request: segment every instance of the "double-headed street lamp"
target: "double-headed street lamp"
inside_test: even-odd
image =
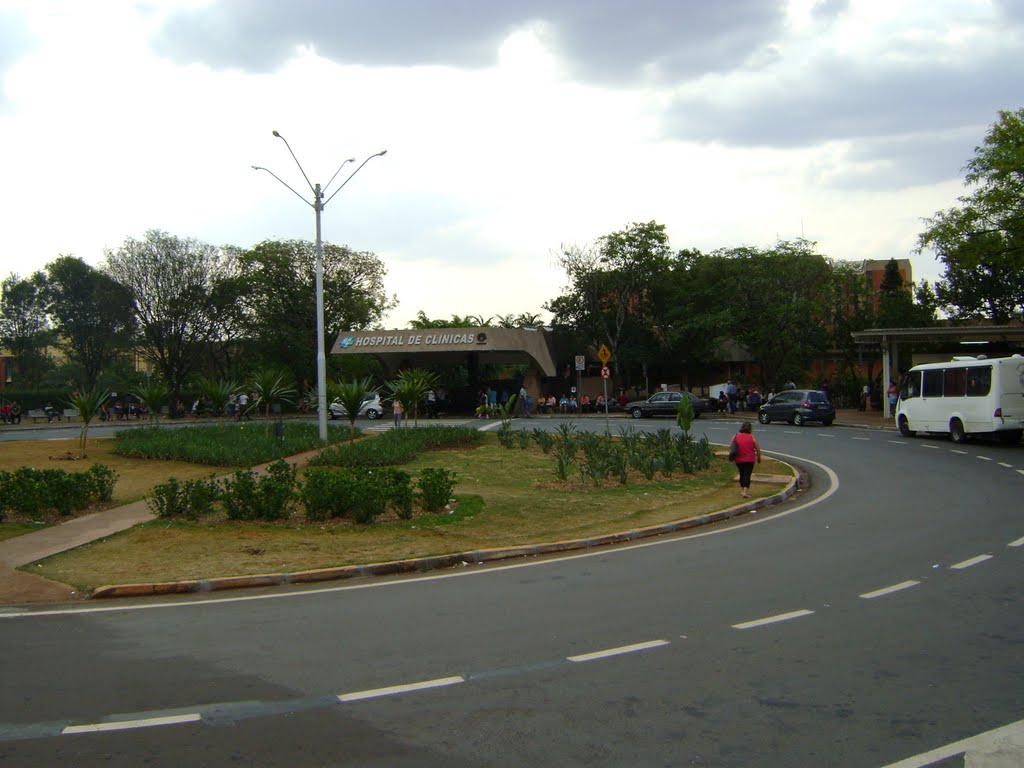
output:
[[[296,164],[313,193],[313,201],[311,202],[267,168],[253,165],[252,169],[265,171],[290,190],[305,203],[313,208],[315,213],[316,254],[315,271],[316,314],[317,326],[317,389],[319,436],[322,443],[327,441],[326,365],[323,290],[323,254],[321,232],[321,212],[334,196],[373,158],[383,156],[388,150],[383,150],[366,158],[325,201],[323,197],[344,166],[350,162],[354,162],[356,158],[348,158],[342,163],[325,186],[311,183],[308,177],[287,141],[278,131],[274,130],[273,135],[283,141]]]

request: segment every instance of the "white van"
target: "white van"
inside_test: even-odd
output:
[[[901,434],[909,437],[918,432],[948,433],[954,442],[963,444],[971,434],[989,434],[1009,443],[1019,442],[1024,431],[1024,356],[1017,354],[1007,358],[955,357],[949,362],[916,365],[903,377],[895,415],[896,423]]]

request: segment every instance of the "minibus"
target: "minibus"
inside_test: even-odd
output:
[[[919,432],[948,433],[954,443],[963,443],[972,435],[989,435],[1008,443],[1019,442],[1024,431],[1024,356],[1015,354],[1005,358],[994,358],[958,356],[948,362],[921,364],[914,367],[902,378],[895,416],[897,427],[903,436],[909,437]]]

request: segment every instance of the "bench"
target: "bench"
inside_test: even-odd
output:
[[[78,417],[78,410],[75,408],[65,408],[63,411],[63,417],[65,421],[70,421]]]
[[[35,423],[40,419],[49,419],[46,412],[41,409],[30,409],[25,416],[32,419],[33,423]]]

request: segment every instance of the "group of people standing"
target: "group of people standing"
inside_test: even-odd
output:
[[[0,404],[0,423],[13,424],[20,424],[22,416],[21,406],[15,401],[5,401]]]

